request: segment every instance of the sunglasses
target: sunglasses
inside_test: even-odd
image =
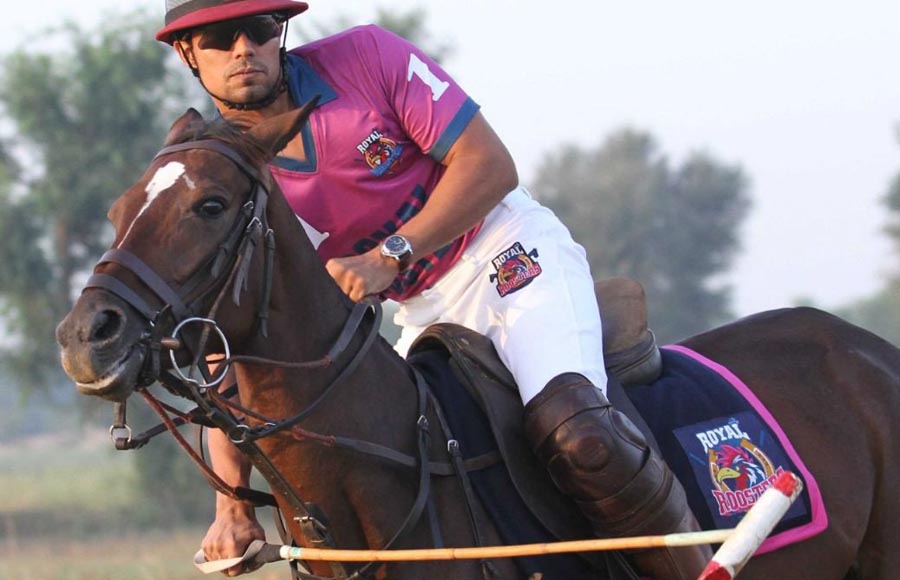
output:
[[[258,45],[262,45],[282,34],[284,20],[273,15],[257,15],[248,17],[209,24],[198,28],[195,32],[199,37],[198,46],[202,49],[229,50],[241,32],[247,35],[248,39]]]

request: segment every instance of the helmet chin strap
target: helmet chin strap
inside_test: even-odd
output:
[[[289,21],[284,21],[284,30],[279,55],[279,77],[268,94],[261,98],[256,100],[242,103],[233,102],[216,95],[204,84],[199,72],[199,68],[187,61],[192,74],[196,77],[203,88],[207,93],[229,109],[242,111],[257,110],[267,107],[276,101],[280,95],[287,90],[287,84],[285,75],[286,63],[286,43],[288,24]]]

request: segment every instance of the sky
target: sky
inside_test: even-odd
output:
[[[724,281],[734,286],[734,311],[738,316],[809,300],[827,310],[864,298],[882,288],[886,275],[900,272],[900,261],[883,232],[888,214],[882,200],[892,177],[900,171],[900,144],[895,133],[900,121],[900,33],[900,3],[862,0],[853,3],[803,0],[739,3],[715,1],[655,2],[496,0],[460,0],[428,3],[423,0],[310,0],[311,10],[292,21],[292,26],[304,26],[305,21],[328,24],[343,15],[359,23],[372,22],[378,8],[402,11],[423,6],[428,10],[427,26],[438,43],[450,43],[455,49],[444,66],[481,106],[483,113],[511,151],[527,186],[544,158],[568,143],[589,149],[599,146],[610,133],[626,126],[651,133],[674,166],[696,150],[706,152],[725,164],[740,165],[749,177],[753,208],[741,231],[742,250]],[[121,0],[30,0],[27,15],[19,9],[0,23],[0,53],[35,42],[36,33],[69,17],[87,26],[125,3]],[[165,0],[125,0],[132,6],[146,6],[163,18]]]

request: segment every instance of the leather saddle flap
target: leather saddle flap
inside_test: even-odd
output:
[[[590,527],[573,502],[560,492],[550,478],[548,473],[529,448],[522,426],[523,405],[511,374],[499,359],[491,341],[482,335],[458,325],[441,322],[430,327],[412,344],[411,352],[424,349],[442,348],[449,353],[451,367],[477,404],[483,409],[516,489],[531,511],[553,536],[561,540],[571,540],[588,538],[594,535]]]

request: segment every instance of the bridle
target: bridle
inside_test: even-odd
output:
[[[240,294],[247,289],[251,262],[261,239],[265,240],[265,255],[262,296],[257,307],[257,330],[264,337],[268,336],[268,323],[275,249],[275,233],[269,226],[266,213],[271,177],[266,171],[265,178],[240,154],[224,142],[212,139],[204,139],[168,146],[156,154],[155,159],[179,152],[199,149],[213,151],[229,158],[251,181],[251,192],[227,235],[208,259],[184,284],[176,287],[162,279],[152,268],[131,252],[118,248],[107,251],[97,264],[115,263],[130,272],[164,305],[156,311],[124,281],[109,273],[93,273],[84,288],[102,288],[116,295],[142,314],[152,330],[140,340],[150,351],[139,376],[139,389],[157,381],[183,395],[183,386],[191,387],[193,399],[220,383],[229,365],[234,362],[269,365],[299,369],[320,368],[332,365],[344,353],[368,313],[374,313],[375,320],[360,349],[331,383],[326,392],[354,369],[377,336],[381,313],[377,300],[359,302],[352,311],[335,343],[324,358],[307,362],[287,362],[248,356],[231,356],[227,340],[214,318],[230,286],[235,306],[240,306]],[[193,322],[204,326],[204,334],[215,330],[225,350],[225,356],[215,377],[203,383],[181,373],[175,358],[175,350],[184,347],[193,352],[192,367],[206,368],[202,359],[206,337],[201,337],[196,344],[177,338],[180,331]],[[273,431],[271,426],[253,435],[257,439],[294,425],[319,406],[317,399],[289,425],[278,425],[279,429]],[[159,352],[168,348],[175,377],[183,384],[172,383],[173,377],[163,372]],[[202,317],[197,315],[201,304],[216,290],[217,295],[210,310]],[[171,336],[163,337],[165,318],[171,318],[174,324]]]
[[[136,386],[163,420],[163,424],[135,439],[125,421],[125,404],[117,402],[115,423],[110,430],[118,449],[138,449],[155,435],[168,429],[201,467],[204,474],[215,489],[234,498],[276,506],[274,498],[269,494],[231,486],[221,480],[183,439],[176,429],[178,425],[190,422],[222,429],[261,472],[297,516],[303,533],[316,545],[323,546],[330,542],[330,537],[315,506],[303,502],[256,445],[255,440],[270,433],[254,433],[228,410],[227,396],[220,395],[215,388],[225,377],[228,366],[240,357],[231,358],[227,340],[215,321],[215,315],[230,286],[234,304],[239,307],[241,293],[247,289],[251,262],[261,239],[266,243],[262,298],[257,306],[257,329],[265,337],[268,333],[268,318],[275,245],[274,231],[269,227],[266,212],[272,177],[266,172],[265,177],[238,152],[222,141],[204,138],[162,148],[153,159],[191,150],[209,150],[224,156],[236,165],[251,181],[251,191],[229,232],[210,257],[184,284],[176,286],[167,282],[139,257],[125,249],[115,248],[104,253],[97,265],[113,263],[127,270],[148,289],[162,306],[156,310],[126,282],[112,274],[94,272],[84,288],[101,288],[118,296],[144,317],[150,329],[139,341],[148,350]],[[170,391],[197,404],[197,408],[188,415],[182,414],[173,421],[166,411],[178,413],[146,393],[146,387],[158,381]],[[367,304],[352,315],[339,341],[325,359],[308,363],[287,363],[301,367],[328,366],[342,353],[370,308]],[[223,345],[226,357],[213,377],[203,358],[204,346],[210,330],[215,331]],[[193,352],[191,369],[198,368],[204,376],[198,379],[183,374],[175,360],[175,351],[181,347]],[[174,374],[162,369],[161,352],[169,349]],[[196,314],[213,292],[218,292],[211,308],[202,318]],[[202,324],[200,335],[188,331],[186,324]],[[170,336],[164,336],[167,318],[175,325]],[[334,566],[337,577],[346,577],[340,566]],[[372,337],[365,342],[371,345],[378,328],[373,325]],[[360,350],[351,362],[358,362],[365,348]],[[184,341],[177,336],[183,328],[186,334]]]
[[[500,460],[495,452],[464,460],[439,409],[432,405],[447,440],[452,461],[444,463],[429,461],[430,434],[426,411],[433,398],[420,373],[414,371],[417,399],[417,454],[413,456],[370,442],[313,433],[302,429],[300,423],[320,406],[343,380],[354,372],[376,339],[382,314],[378,300],[365,300],[355,305],[334,344],[323,359],[305,362],[287,362],[247,356],[231,356],[226,338],[215,322],[215,315],[230,286],[234,304],[239,307],[241,292],[247,288],[250,265],[260,240],[265,240],[265,257],[262,298],[257,306],[257,329],[266,337],[276,237],[265,216],[272,176],[261,173],[230,145],[212,138],[185,142],[163,148],[154,159],[189,150],[209,150],[227,157],[251,180],[251,192],[229,232],[212,255],[182,286],[168,283],[140,258],[121,247],[107,251],[97,265],[113,263],[127,270],[145,286],[163,306],[156,310],[125,281],[109,273],[93,273],[85,288],[102,288],[118,296],[146,318],[150,330],[140,340],[148,351],[136,386],[163,420],[163,424],[134,438],[125,421],[125,403],[116,404],[116,421],[110,430],[118,449],[138,449],[156,434],[169,430],[216,490],[237,499],[276,506],[273,496],[264,492],[231,486],[219,478],[176,430],[180,424],[192,423],[221,429],[267,480],[273,491],[288,505],[308,542],[316,547],[335,547],[318,507],[303,501],[256,444],[257,439],[288,431],[294,438],[362,453],[418,472],[418,494],[406,517],[386,545],[385,550],[413,529],[424,512],[428,512],[433,538],[441,543],[436,511],[430,491],[430,475],[457,475],[465,491],[476,542],[481,545],[480,525],[474,519],[472,491],[466,473],[491,466]],[[295,369],[324,368],[338,363],[370,312],[373,316],[372,325],[359,345],[318,397],[301,412],[286,419],[270,419],[229,400],[229,394],[220,394],[217,388],[231,363],[262,364]],[[197,404],[197,408],[186,414],[160,403],[145,388],[157,381],[170,391]],[[224,346],[225,354],[213,378],[202,356],[209,333],[214,331]],[[192,368],[201,369],[202,381],[183,374],[175,361],[175,350],[183,347],[193,352]],[[333,578],[363,578],[379,565],[372,561],[348,576],[342,565],[332,562]],[[201,318],[196,313],[214,291],[218,293],[209,312]],[[232,410],[255,419],[261,424],[252,428],[232,414]],[[162,369],[161,350],[169,350],[173,372]],[[322,577],[292,569],[296,578],[326,580]],[[167,317],[175,323],[170,337],[163,334]],[[202,325],[200,336],[186,330],[189,323]],[[490,573],[490,565],[483,561],[484,574]],[[184,328],[185,340],[177,337]],[[168,413],[179,415],[173,421]]]
[[[265,337],[268,332],[268,315],[275,245],[274,232],[268,225],[266,211],[270,189],[260,174],[245,158],[224,142],[212,139],[205,139],[186,142],[166,147],[157,153],[153,160],[179,152],[201,149],[215,152],[229,158],[250,180],[252,185],[248,201],[243,205],[230,231],[204,265],[200,268],[182,285],[174,286],[161,278],[154,270],[133,253],[121,248],[109,249],[99,260],[98,265],[114,263],[131,272],[163,305],[162,309],[155,310],[143,298],[121,279],[106,273],[94,273],[88,280],[85,288],[100,287],[116,295],[140,312],[150,325],[152,332],[142,339],[150,350],[140,375],[139,386],[150,385],[160,378],[161,366],[159,359],[164,318],[168,314],[179,328],[190,322],[211,323],[229,285],[232,289],[232,301],[239,306],[241,292],[247,288],[249,268],[257,246],[264,237],[265,243],[265,270],[263,280],[263,295],[257,314],[259,332]],[[206,301],[210,293],[217,290],[219,294],[206,318],[196,317],[200,304]],[[202,355],[199,351],[194,353],[196,365]]]

